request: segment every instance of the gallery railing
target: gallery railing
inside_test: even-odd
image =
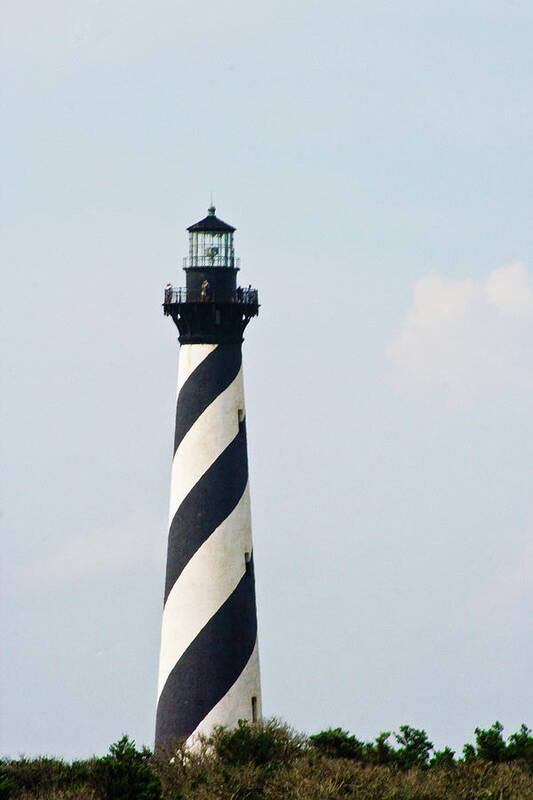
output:
[[[167,287],[164,291],[164,305],[175,304],[205,302],[217,302],[216,293],[208,286],[202,289],[193,290],[182,287]],[[243,304],[258,304],[258,293],[256,289],[240,287],[232,291],[229,302]],[[228,302],[227,294],[222,298],[219,299],[223,302]]]

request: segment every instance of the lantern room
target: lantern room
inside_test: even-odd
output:
[[[233,235],[236,229],[215,216],[215,206],[208,208],[208,216],[187,228],[189,235],[189,255],[184,264],[186,287],[175,287],[168,283],[165,289],[163,307],[165,315],[171,315],[180,333],[179,341],[183,344],[216,343],[241,343],[243,332],[251,317],[258,315],[259,306],[257,290],[251,287],[237,287],[238,261],[235,257]]]
[[[189,236],[189,254],[187,268],[201,268],[210,267],[235,268],[235,260],[233,238],[233,234],[236,229],[215,216],[216,207],[210,206],[208,210],[208,216],[188,228]]]

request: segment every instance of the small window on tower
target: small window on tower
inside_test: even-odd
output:
[[[238,422],[241,423],[244,421],[244,409],[238,409]]]
[[[252,722],[257,722],[257,699],[256,695],[251,697],[252,717]]]

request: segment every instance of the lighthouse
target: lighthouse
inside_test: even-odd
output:
[[[261,703],[254,573],[242,361],[243,332],[251,318],[258,315],[258,290],[237,286],[238,263],[234,251],[234,227],[218,218],[212,205],[204,219],[189,227],[189,255],[184,261],[185,287],[166,286],[164,297],[164,314],[171,317],[178,329],[180,346],[175,430],[171,476],[168,545],[159,667],[156,727],[156,748],[176,740],[194,740],[199,733],[209,734],[216,725],[235,727],[239,719],[257,721],[261,715]]]

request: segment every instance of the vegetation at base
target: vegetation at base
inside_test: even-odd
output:
[[[403,724],[397,733],[383,732],[373,742],[364,742],[340,728],[329,729],[310,736],[296,733],[286,725],[274,719],[255,724],[240,720],[235,730],[217,728],[211,737],[201,739],[192,750],[179,741],[169,745],[164,751],[153,754],[146,748],[139,750],[126,735],[112,745],[107,756],[69,763],[51,758],[0,760],[0,800],[186,800],[350,800],[527,800],[533,800],[533,738],[531,730],[525,725],[505,740],[501,723],[496,722],[488,729],[475,728],[475,743],[466,745],[460,758],[449,748],[436,752],[424,731]]]

